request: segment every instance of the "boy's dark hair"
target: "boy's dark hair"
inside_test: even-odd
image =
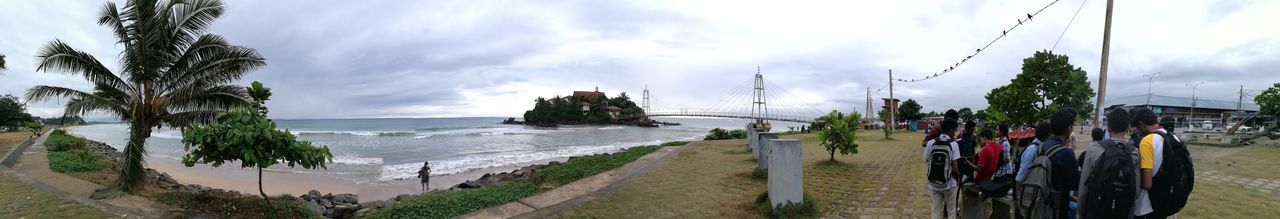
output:
[[[959,115],[957,111],[953,109],[951,109],[944,112],[944,119],[948,119],[959,120]]]
[[[1173,117],[1163,117],[1160,123],[1167,132],[1172,133],[1174,132],[1174,128],[1176,124],[1177,119]],[[1190,123],[1190,120],[1188,120],[1188,123]]]
[[[976,123],[973,121],[966,121],[964,125],[964,127],[968,130],[974,130],[975,126],[976,128]]]
[[[994,137],[993,133],[991,129],[984,129],[986,128],[982,129],[979,135],[979,137],[986,139],[994,139]]]
[[[1036,127],[1036,139],[1043,141],[1047,140],[1048,137],[1052,135],[1051,132],[1052,128],[1049,122],[1040,122]]]
[[[1128,129],[1132,123],[1131,120],[1131,116],[1128,111],[1121,109],[1114,109],[1106,114],[1107,126],[1111,132],[1116,133],[1125,133]]]
[[[1008,124],[999,124],[997,127],[998,134],[1001,136],[1003,136],[1007,137],[1007,136],[1009,132],[1009,128]]]
[[[1061,108],[1053,113],[1051,116],[1050,121],[1052,128],[1053,134],[1056,135],[1063,136],[1067,135],[1071,132],[1071,128],[1074,124],[1077,117],[1077,113],[1073,109],[1069,108]]]
[[[950,133],[956,129],[959,125],[959,124],[956,120],[952,119],[944,119],[946,120],[942,121],[940,129],[941,133]]]
[[[1103,140],[1105,135],[1105,131],[1101,128],[1094,128],[1091,133],[1092,141],[1101,141]]]
[[[1142,125],[1153,125],[1157,124],[1157,117],[1154,112],[1149,109],[1143,108],[1136,108],[1136,112],[1134,116],[1133,114],[1134,119],[1133,123],[1137,126]]]

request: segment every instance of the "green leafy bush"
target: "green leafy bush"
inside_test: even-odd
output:
[[[272,197],[269,203],[265,199],[245,197],[220,197],[188,192],[166,192],[159,195],[156,201],[185,209],[199,211],[213,218],[322,218],[322,216],[308,209],[301,203],[289,197]]]
[[[44,144],[47,150],[52,151],[65,151],[73,149],[83,149],[87,148],[87,143],[86,145],[85,139],[67,134],[61,130],[55,130],[46,140]]]
[[[47,155],[49,162],[50,168],[56,172],[64,173],[71,172],[82,172],[99,170],[107,167],[108,165],[101,156],[85,149],[72,149],[64,151],[50,151]]]
[[[561,165],[550,167],[538,172],[538,176],[541,178],[542,182],[549,182],[559,185],[567,184],[577,180],[601,173],[622,166],[643,156],[662,148],[659,146],[638,146],[619,152],[611,154],[602,154],[572,158]]]
[[[722,129],[718,128],[714,128],[708,132],[710,133],[704,137],[704,140],[713,140],[736,139],[746,139],[746,131],[741,129],[737,129],[729,131]]]
[[[659,146],[667,147],[668,146],[683,146],[689,144],[687,143],[691,143],[688,141],[674,141],[670,142],[667,142],[663,143],[660,145]]]
[[[496,186],[431,194],[402,201],[392,206],[370,213],[367,218],[448,218],[474,211],[515,201],[539,193],[539,188],[530,182],[513,182]]]
[[[740,129],[736,129],[728,132],[731,139],[745,139],[747,138],[747,134],[745,130]]]

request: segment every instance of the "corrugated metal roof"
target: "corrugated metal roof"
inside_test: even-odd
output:
[[[1176,107],[1192,107],[1193,98],[1156,95],[1150,95],[1150,104],[1148,104],[1148,95],[1140,95],[1123,97],[1105,100],[1109,106],[1125,105],[1128,106],[1139,106],[1146,105]],[[1227,110],[1237,110],[1237,101],[1228,101],[1212,100],[1200,98],[1195,103],[1196,108]],[[1261,108],[1256,103],[1244,102],[1240,108],[1245,111],[1257,111]]]

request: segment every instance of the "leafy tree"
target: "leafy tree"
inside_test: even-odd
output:
[[[43,128],[44,127],[42,123],[32,120],[34,121],[28,121],[24,123],[24,127],[28,129],[28,130],[32,132],[32,136],[36,136],[40,134],[40,132]]]
[[[957,111],[962,121],[974,121],[975,114],[974,113],[969,107],[964,107]]]
[[[908,99],[899,106],[898,111],[896,116],[898,121],[906,121],[919,120],[924,116],[921,112],[922,107],[916,101],[912,99]]]
[[[1255,97],[1255,101],[1260,107],[1259,114],[1273,116],[1280,116],[1280,83],[1275,83],[1272,87],[1268,88],[1261,93]]]
[[[987,115],[985,110],[978,110],[973,114],[973,118],[981,122],[981,121],[985,121],[985,119]]]
[[[882,109],[876,113],[877,115],[884,124],[883,130],[885,139],[889,139],[892,140],[892,132],[891,130],[895,124],[894,122],[890,121],[890,117],[888,109]]]
[[[4,128],[4,130],[17,130],[24,126],[25,123],[29,121],[33,121],[32,116],[26,113],[26,104],[20,101],[18,97],[11,95],[0,96],[0,127]]]
[[[837,151],[843,155],[847,155],[851,153],[857,153],[856,132],[860,125],[860,119],[861,115],[857,112],[852,112],[848,115],[844,115],[834,110],[823,117],[825,126],[816,134],[821,141],[819,145],[822,145],[829,154],[829,160],[834,162],[834,155]]]
[[[265,60],[254,49],[231,45],[221,36],[205,33],[210,24],[223,14],[225,7],[220,0],[189,1],[129,0],[123,8],[109,1],[99,15],[98,23],[109,28],[123,51],[119,53],[120,72],[113,72],[94,57],[59,40],[50,41],[37,54],[37,71],[66,73],[83,76],[93,87],[93,91],[82,91],[64,87],[41,85],[30,88],[25,96],[29,100],[47,100],[55,98],[68,98],[64,115],[79,115],[90,112],[102,112],[116,116],[129,124],[130,133],[116,186],[123,191],[132,192],[144,179],[145,143],[154,128],[166,126],[179,128],[212,121],[218,113],[253,105],[242,87],[229,85],[249,72],[265,65]]]
[[[189,127],[184,130],[182,142],[189,147],[195,147],[183,156],[182,163],[189,168],[197,163],[209,163],[216,168],[229,161],[239,161],[242,168],[257,168],[260,194],[264,199],[268,198],[262,187],[262,169],[283,162],[292,167],[299,165],[306,169],[326,168],[326,162],[332,162],[332,154],[327,146],[316,147],[310,142],[297,140],[295,136],[286,130],[279,130],[274,122],[266,116],[268,111],[264,103],[271,96],[270,89],[255,81],[248,89],[248,93],[257,103],[257,110],[248,108],[218,114],[215,123]]]
[[[1093,106],[1090,102],[1096,93],[1089,86],[1089,82],[1085,71],[1070,64],[1068,56],[1055,54],[1048,51],[1038,51],[1031,57],[1024,59],[1020,73],[1007,85],[994,89],[985,96],[990,106],[986,112],[991,115],[996,109],[1004,114],[1012,125],[1028,126],[1045,119],[1057,109],[1067,107],[1072,108],[1079,112],[1093,112]],[[1093,113],[1080,113],[1078,119],[1088,118]]]

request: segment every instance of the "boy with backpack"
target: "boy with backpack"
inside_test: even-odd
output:
[[[969,183],[973,182],[975,175],[974,162],[978,162],[975,158],[975,149],[977,142],[975,134],[976,123],[972,121],[968,121],[964,123],[964,128],[957,141],[959,145],[961,159],[959,163],[959,170],[963,176],[963,183]]]
[[[1194,183],[1194,172],[1189,153],[1182,142],[1158,124],[1154,112],[1148,109],[1141,109],[1137,117],[1139,126],[1146,134],[1140,142],[1138,148],[1140,189],[1134,205],[1133,215],[1138,219],[1147,218],[1164,218],[1179,212],[1185,205]]]
[[[1032,164],[1039,145],[1051,135],[1051,126],[1046,122],[1040,122],[1035,128],[1035,136],[1032,142],[1024,149],[1019,158],[1018,170],[1015,179],[1016,182],[1022,182],[1025,177],[1025,173],[1027,172],[1027,168]]]
[[[1127,110],[1117,109],[1107,113],[1106,122],[1111,138],[1091,143],[1083,154],[1081,179],[1078,191],[1080,195],[1079,205],[1081,218],[1089,219],[1098,218],[1126,218],[1132,214],[1133,204],[1132,200],[1137,197],[1139,181],[1138,176],[1138,154],[1136,146],[1129,144],[1128,135],[1131,123]]]
[[[976,182],[980,183],[992,180],[996,173],[997,169],[1001,164],[1000,162],[1003,150],[1003,147],[998,142],[994,141],[994,135],[990,129],[983,129],[980,134],[983,144],[981,151],[978,155],[977,169],[976,178]]]
[[[945,119],[940,126],[940,133],[938,137],[927,142],[923,153],[927,170],[927,187],[932,193],[932,218],[937,219],[945,217],[955,218],[957,180],[960,176],[958,168],[959,153],[959,145],[951,138],[959,123],[953,119]]]
[[[1050,119],[1052,135],[1038,147],[1032,163],[1028,167],[1023,181],[1018,187],[1019,199],[1017,205],[1020,215],[1024,218],[1069,218],[1069,202],[1074,198],[1069,193],[1078,188],[1079,178],[1079,168],[1076,163],[1075,153],[1063,140],[1071,138],[1073,125],[1077,118],[1077,114],[1073,109],[1063,108],[1053,113]]]

